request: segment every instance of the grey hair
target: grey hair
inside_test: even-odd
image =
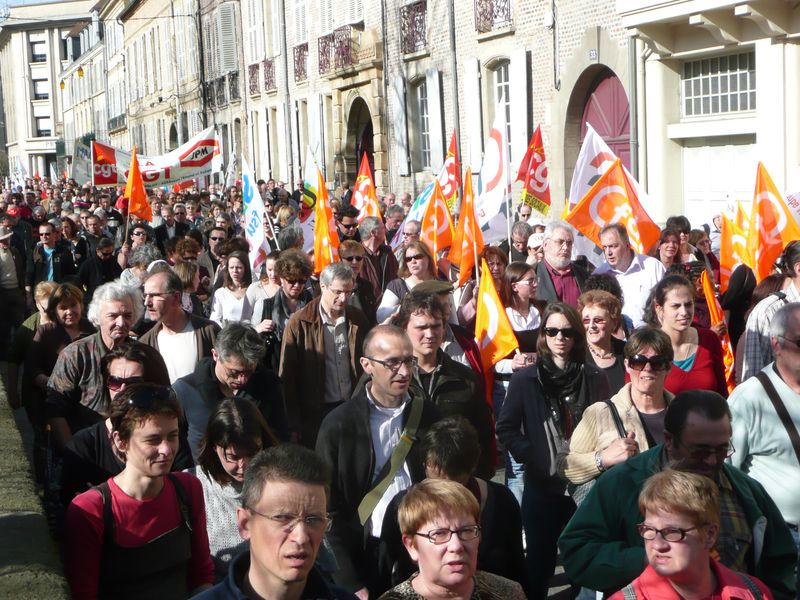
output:
[[[340,262],[328,264],[322,271],[320,275],[320,283],[326,286],[330,286],[334,280],[340,280],[349,281],[354,283],[356,278],[355,274],[348,264]]]
[[[105,302],[114,301],[130,301],[133,308],[133,323],[137,322],[142,316],[144,312],[144,303],[140,292],[138,288],[129,286],[118,280],[113,281],[99,286],[94,293],[87,312],[87,317],[94,325],[99,325],[101,307]]]
[[[302,249],[302,243],[304,240],[303,232],[299,227],[292,225],[281,230],[278,235],[278,244],[282,251],[291,248],[295,248]]]
[[[574,240],[575,234],[573,227],[568,223],[562,220],[553,220],[546,224],[543,234],[543,240],[551,239],[556,230],[562,230],[567,231]]]
[[[398,213],[402,216],[404,215],[404,211],[402,205],[393,204],[388,207],[386,211],[385,216],[388,218]]]
[[[408,220],[403,226],[404,229],[406,225],[414,225],[419,233],[421,230],[421,222],[417,220]]]
[[[365,217],[362,221],[358,228],[360,234],[363,239],[367,237],[376,229],[383,224],[381,219],[377,217]]]
[[[511,230],[512,235],[516,234],[520,234],[524,236],[526,240],[533,232],[533,227],[527,223],[523,221],[519,221],[513,224],[512,231]]]
[[[217,335],[214,347],[220,360],[227,361],[233,358],[239,359],[250,368],[255,368],[265,355],[266,347],[260,335],[248,324],[234,322],[225,326]]]
[[[793,302],[784,305],[776,312],[769,324],[769,336],[772,338],[782,338],[786,335],[790,322],[796,320],[800,317],[795,317],[794,314],[800,312],[800,302]]]
[[[162,258],[161,252],[155,244],[147,243],[134,248],[132,252],[131,251],[130,262],[133,265],[146,267],[154,262]]]

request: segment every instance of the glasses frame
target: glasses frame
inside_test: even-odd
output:
[[[735,447],[731,441],[729,441],[723,456],[722,448],[696,447],[684,444],[678,440],[676,440],[676,444],[681,445],[687,450],[687,452],[692,459],[700,461],[705,460],[712,455],[716,455],[719,459],[723,460],[731,457],[736,451]]]
[[[566,339],[570,339],[576,337],[578,333],[573,327],[562,328],[550,327],[545,327],[541,329],[547,337],[555,338],[560,334]]]
[[[627,358],[629,368],[635,371],[644,371],[645,367],[649,364],[652,371],[660,372],[667,371],[670,363],[666,358],[660,355],[655,355],[651,357],[647,357],[641,354],[636,354]],[[634,365],[634,362],[642,362],[642,364],[638,366]],[[655,360],[663,365],[658,367],[654,361]]]
[[[310,515],[304,516],[288,514],[284,514],[268,515],[260,512],[250,507],[245,507],[249,511],[268,520],[284,531],[284,533],[290,533],[302,520],[308,530],[324,533],[329,531],[331,527],[332,521],[329,514],[321,515]],[[321,527],[315,524],[319,520],[325,524],[320,523]],[[290,516],[290,519],[285,519]]]
[[[437,545],[441,545],[449,543],[454,533],[461,542],[469,542],[480,538],[482,528],[478,525],[472,525],[453,530],[445,528],[439,528],[431,530],[426,533],[416,531],[413,535],[425,538],[432,544]],[[439,534],[443,534],[447,532],[447,538],[440,538],[438,542],[434,539]],[[464,534],[475,534],[465,539]]]
[[[637,531],[642,539],[649,541],[654,541],[659,534],[665,542],[673,543],[682,542],[686,537],[687,533],[707,526],[707,524],[698,525],[688,529],[673,527],[668,527],[660,529],[655,528],[644,523],[640,523],[636,525]],[[672,534],[680,535],[677,539],[668,539],[676,536]],[[652,532],[652,538],[646,536]]]
[[[418,363],[417,357],[413,356],[409,357],[405,360],[401,359],[394,359],[400,361],[393,367],[389,360],[384,360],[366,356],[364,358],[373,362],[377,363],[391,371],[393,375],[397,373],[401,366],[405,364],[409,370],[414,370]]]

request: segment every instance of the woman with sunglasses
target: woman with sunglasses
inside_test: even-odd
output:
[[[135,249],[149,243],[149,236],[148,229],[142,224],[131,225],[127,240],[120,246],[117,256],[118,263],[122,269],[127,269],[130,265],[131,254]]]
[[[605,402],[599,402],[588,407],[573,434],[568,447],[559,454],[558,471],[574,485],[573,496],[578,502],[587,494],[593,482],[604,471],[636,454],[664,441],[664,419],[667,407],[674,395],[664,388],[665,380],[672,365],[673,351],[669,337],[661,330],[647,326],[635,330],[624,347],[624,365],[630,380],[610,400],[612,406]],[[616,420],[618,415],[626,436],[621,436]]]
[[[402,254],[397,278],[389,282],[377,310],[377,322],[382,323],[396,312],[405,295],[419,283],[437,278],[437,267],[436,262],[430,250],[425,243],[416,240],[409,243],[405,248]]]
[[[621,316],[622,302],[611,293],[603,290],[590,290],[583,293],[578,300],[578,310],[581,315],[587,338],[587,360],[605,372],[611,393],[615,394],[625,385],[624,350],[625,344],[623,340],[614,337],[614,333],[619,330],[622,322]]]
[[[78,494],[120,473],[125,465],[125,457],[117,451],[112,442],[113,423],[111,417],[107,418],[76,433],[66,445],[64,453],[64,464],[61,496],[65,506]],[[140,343],[129,343],[114,349],[103,357],[101,367],[107,391],[111,402],[131,384],[148,383],[169,386],[169,376],[161,354],[151,347]],[[193,463],[188,443],[183,432],[173,466],[174,471],[190,468]]]
[[[216,322],[222,327],[231,322],[250,321],[253,313],[253,307],[246,295],[247,290],[252,281],[249,257],[245,251],[236,250],[230,253],[227,258],[224,274],[223,286],[216,289],[213,294],[211,304],[210,319]]]
[[[574,308],[563,303],[552,303],[542,312],[542,327],[537,342],[538,360],[536,364],[519,370],[512,376],[496,428],[498,438],[514,459],[525,466],[522,514],[527,543],[526,558],[532,593],[528,596],[535,599],[546,598],[549,582],[556,565],[556,543],[562,530],[575,511],[575,503],[566,493],[566,483],[557,473],[557,456],[567,445],[586,408],[596,402],[607,399],[610,395],[605,375],[595,366],[586,362],[586,340],[580,316]]]
[[[124,469],[104,483],[77,496],[67,509],[65,528],[65,571],[74,599],[95,598],[133,599],[148,598],[187,598],[213,585],[213,564],[210,557],[202,486],[196,477],[188,473],[170,473],[178,450],[181,409],[171,388],[147,383],[138,383],[125,387],[110,404],[112,440],[115,452],[124,457]]]
[[[239,534],[236,517],[237,508],[241,506],[241,495],[244,473],[252,458],[261,450],[279,444],[260,411],[250,400],[239,398],[227,398],[218,405],[210,417],[201,443],[197,466],[189,470],[201,481],[205,502],[206,520],[210,550],[215,569],[216,581],[221,580],[227,573],[230,560],[246,547],[246,543]]]
[[[674,368],[670,370],[665,382],[666,389],[675,394],[685,390],[700,389],[715,391],[726,397],[728,396],[724,367],[722,349],[719,337],[711,330],[693,325],[695,302],[695,288],[691,282],[683,276],[667,274],[659,283],[653,291],[645,313],[645,320],[650,324],[661,329],[671,340],[674,356]]]
[[[347,303],[357,308],[363,312],[372,326],[376,323],[376,316],[377,304],[373,285],[366,279],[361,276],[366,258],[365,253],[365,247],[360,243],[354,240],[345,240],[340,244],[339,253],[341,261],[349,265],[356,276],[356,286],[353,293]]]
[[[312,294],[306,285],[313,272],[313,267],[308,255],[299,250],[291,249],[282,251],[275,264],[275,271],[280,283],[280,288],[274,296],[255,302],[251,323],[266,342],[267,352],[264,358],[265,364],[271,366],[274,372],[278,372],[282,338],[287,323],[292,314],[312,300]]]

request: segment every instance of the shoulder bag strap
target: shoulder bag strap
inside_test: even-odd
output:
[[[422,397],[412,398],[409,418],[397,444],[392,452],[389,469],[385,476],[365,495],[358,507],[359,520],[362,526],[367,522],[370,516],[395,476],[397,472],[402,466],[413,444],[416,440],[416,436],[423,410],[424,401]]]
[[[637,598],[635,590],[632,584],[628,584],[628,585],[624,587],[621,591],[623,595],[623,600],[636,600]]]
[[[624,425],[615,405],[610,399],[606,399],[605,401],[611,414],[620,438],[624,438],[627,435],[625,430]]]
[[[789,437],[798,460],[800,463],[800,435],[777,391],[767,374],[762,371],[755,375],[761,383],[774,407],[784,426]]]
[[[740,572],[738,574],[748,589],[756,600],[763,600],[764,597],[761,591],[749,575]]]
[[[103,534],[103,546],[110,547],[114,542],[115,527],[110,489],[107,480],[94,488],[100,493],[103,501],[103,523],[104,527]]]
[[[179,479],[179,478],[172,473],[169,473],[168,476],[174,487],[178,499],[179,507],[184,522],[190,533],[192,530],[189,505],[186,491]]]

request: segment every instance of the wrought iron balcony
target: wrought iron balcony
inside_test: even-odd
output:
[[[332,70],[333,64],[334,34],[332,33],[319,37],[318,39],[318,56],[319,74],[324,75],[328,73]]]
[[[119,129],[123,129],[126,125],[126,115],[124,113],[111,118],[108,121],[108,131],[114,131]]]
[[[294,47],[294,76],[295,82],[299,82],[307,80],[308,45],[308,43],[304,43]]]
[[[248,66],[248,89],[250,95],[258,95],[260,92],[259,78],[260,68],[260,63],[255,63]]]
[[[335,69],[340,69],[349,67],[355,64],[355,49],[352,36],[353,28],[349,25],[345,25],[334,30]]]
[[[426,45],[426,12],[427,4],[426,0],[420,0],[416,2],[402,6],[400,10],[401,30],[401,49],[404,54],[414,53],[425,49]]]
[[[227,104],[226,85],[226,76],[222,76],[217,78],[214,83],[215,87],[216,105],[221,106]]]
[[[512,24],[512,7],[511,0],[474,0],[475,25],[478,33],[486,33],[496,29],[508,27]]]
[[[273,58],[268,58],[261,62],[263,66],[264,89],[267,91],[272,91],[277,89],[275,71],[275,63]]]
[[[240,75],[239,71],[232,71],[227,74],[227,81],[229,89],[229,101],[237,101],[241,99],[241,92],[239,84],[240,82]]]

